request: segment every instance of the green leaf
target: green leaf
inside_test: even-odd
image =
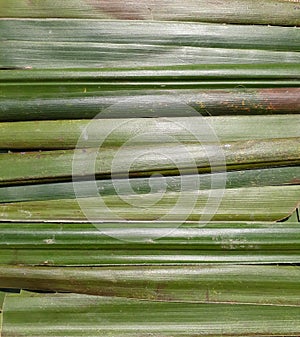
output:
[[[91,147],[96,147],[105,141],[105,146],[121,146],[130,139],[130,145],[141,145],[145,144],[178,142],[182,144],[195,142],[199,139],[202,143],[215,141],[226,142],[252,140],[300,137],[300,118],[296,115],[289,115],[271,116],[246,116],[206,117],[156,118],[148,119],[144,118],[118,119],[116,124],[116,119],[102,119],[90,121],[82,120],[67,120],[9,123],[0,123],[0,149],[27,149],[31,150],[54,149],[74,149],[83,133],[86,140],[81,141],[78,146]],[[178,109],[185,109],[184,104],[178,103]],[[133,106],[131,111],[140,110],[137,106]],[[162,110],[154,106],[154,110]],[[151,133],[151,139],[146,136]],[[144,140],[137,136],[144,136]],[[115,110],[120,110],[116,106]]]
[[[285,267],[281,266],[217,265],[210,266],[203,265],[199,266],[137,266],[131,266],[78,268],[9,266],[0,266],[0,287],[6,287],[45,291],[69,292],[102,296],[107,296],[133,298],[154,301],[178,302],[227,303],[251,303],[256,304],[295,305],[299,306],[300,289],[299,284],[300,270],[292,266]]]
[[[2,52],[0,58],[0,67],[20,67],[47,68],[104,67],[127,67],[169,65],[232,63],[236,64],[267,63],[281,63],[283,67],[288,61],[299,65],[299,48],[300,32],[299,28],[251,25],[232,25],[197,23],[146,21],[125,21],[65,19],[1,19],[0,24],[1,37],[0,44]]]
[[[299,222],[275,222],[211,222],[204,224],[197,222],[172,223],[156,222],[125,222],[103,223],[96,226],[89,223],[57,223],[37,223],[28,221],[24,223],[0,223],[0,264],[20,265],[71,266],[132,265],[138,264],[157,265],[174,265],[216,263],[258,264],[267,263],[299,263],[300,230]]]
[[[251,250],[211,250],[191,249],[189,250],[176,248],[163,250],[151,249],[128,249],[124,247],[126,249],[105,249],[101,248],[89,249],[52,249],[48,248],[38,249],[24,249],[20,248],[6,249],[1,249],[0,254],[0,259],[2,264],[19,265],[17,264],[48,266],[81,266],[132,265],[176,265],[213,264],[217,263],[222,264],[235,263],[239,265],[244,264],[299,264],[299,251],[298,247],[284,250]]]
[[[199,21],[227,23],[258,24],[283,25],[295,26],[300,24],[297,1],[267,0],[253,0],[249,2],[234,0],[221,0],[216,4],[201,0],[196,2],[192,0],[187,0],[183,3],[178,0],[172,1],[172,3],[167,2],[142,0],[138,2],[129,2],[125,4],[120,0],[116,0],[108,2],[104,1],[64,0],[65,1],[49,0],[38,1],[12,0],[8,1],[0,0],[1,17],[43,17],[48,18],[52,17],[69,18],[105,18],[158,20]]]
[[[16,84],[22,84],[26,85],[31,84],[52,84],[57,82],[62,84],[75,83],[92,83],[99,84],[107,82],[118,83],[118,81],[148,82],[161,82],[165,81],[176,82],[180,81],[185,82],[200,80],[206,81],[229,80],[278,80],[283,79],[300,80],[300,65],[296,63],[272,64],[230,64],[211,64],[184,65],[172,66],[139,67],[129,68],[122,67],[114,68],[113,67],[100,69],[93,68],[61,69],[11,70],[2,70],[0,73],[0,79],[5,85]],[[299,29],[299,38],[300,36],[300,27]]]
[[[299,114],[300,104],[300,88],[254,89],[237,88],[230,90],[155,90],[142,90],[107,92],[99,90],[89,93],[84,91],[76,93],[69,92],[51,93],[42,85],[26,91],[26,85],[21,92],[13,86],[2,87],[0,93],[0,103],[2,107],[0,114],[0,121],[80,119],[93,118],[124,118],[147,117],[192,117],[199,113],[203,116],[218,115],[247,115],[270,114]],[[143,102],[144,108],[136,108]],[[156,110],[150,111],[151,106]]]
[[[225,190],[210,190],[157,193],[128,195],[124,196],[115,195],[87,198],[24,202],[3,204],[0,205],[0,210],[2,221],[42,221],[47,222],[78,221],[86,221],[85,210],[91,219],[98,222],[100,221],[120,219],[137,221],[166,219],[175,221],[181,219],[195,221],[210,219],[217,221],[274,221],[283,219],[289,216],[295,209],[300,200],[300,190],[299,185],[293,186],[279,186],[229,189]],[[213,197],[209,194],[214,191]],[[81,203],[79,208],[78,201]]]
[[[289,165],[299,165],[300,144],[299,138],[294,138],[239,141],[241,142],[229,142],[218,144],[180,144],[176,143],[164,144],[155,144],[132,146],[125,145],[121,148],[109,147],[101,147],[101,149],[90,149],[64,150],[35,152],[5,153],[0,154],[0,184],[4,185],[37,182],[53,182],[63,180],[67,181],[76,178],[90,177],[94,175],[98,177],[106,177],[113,174],[115,178],[133,176],[139,177],[150,176],[154,173],[169,175],[188,173],[224,171],[225,159],[228,170],[237,170]],[[117,167],[113,163],[114,159],[118,163]],[[164,156],[168,152],[168,157]]]
[[[42,184],[20,186],[0,187],[0,202],[34,201],[41,200],[66,199],[77,197],[74,190],[80,190],[80,197],[91,197],[95,193],[90,189],[90,185],[85,182],[78,182]],[[251,187],[289,185],[299,185],[300,173],[299,166],[283,167],[232,171],[226,172],[226,188]],[[211,182],[221,179],[224,173],[211,173],[209,174],[201,174],[201,176],[189,175],[184,176],[185,188],[182,180],[182,176],[174,176],[158,177],[152,176],[148,178],[131,178],[129,181],[130,186],[135,193],[141,194],[163,188],[167,192],[177,192],[192,189],[195,181],[199,181],[198,190],[218,188]],[[108,180],[97,180],[96,184],[99,195],[111,195],[118,194],[120,195],[128,193],[128,180],[120,179],[114,179],[114,181]]]
[[[161,336],[167,337],[172,336],[179,337],[195,335],[208,336],[236,336],[255,335],[266,336],[273,335],[298,336],[300,329],[299,317],[300,313],[300,306],[270,305],[259,305],[243,304],[237,305],[220,303],[216,304],[179,303],[155,302],[120,299],[83,295],[67,294],[33,294],[25,292],[21,295],[7,295],[4,308],[3,329],[3,336],[18,335],[34,337],[55,336],[86,336],[87,330],[89,336],[130,336],[136,337],[144,335]]]
[[[28,221],[24,223],[0,223],[1,234],[0,249],[43,249],[47,250],[70,249],[96,249],[127,250],[138,249],[163,251],[167,249],[190,250],[235,251],[253,251],[257,250],[264,251],[282,251],[292,249],[297,250],[300,242],[300,227],[298,222],[236,222],[211,222],[204,224],[197,222],[187,222],[179,223],[175,221],[168,224],[159,221],[155,222],[120,222],[106,223],[94,225],[89,223],[41,223]],[[141,228],[145,228],[144,240],[140,241],[140,235],[137,230]],[[117,235],[121,233],[129,240],[120,240]],[[159,238],[151,240],[151,236]],[[164,236],[158,235],[165,232]],[[106,228],[111,230],[105,232]],[[136,227],[136,231],[131,230]]]

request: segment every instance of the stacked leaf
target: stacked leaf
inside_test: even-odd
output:
[[[25,86],[19,88],[15,86],[8,89],[6,85],[1,85],[2,92],[0,118],[1,122],[10,121],[25,121],[73,119],[88,119],[96,117],[100,119],[151,117],[158,117],[158,113],[150,110],[151,104],[156,106],[160,103],[169,108],[159,109],[159,117],[195,117],[195,111],[204,116],[254,115],[295,114],[299,113],[300,95],[300,88],[292,87],[265,89],[250,89],[242,88],[206,90],[202,89],[136,90],[100,91],[88,93],[87,88],[69,95],[55,90],[55,87],[47,87],[47,92],[35,94]],[[137,109],[135,102],[142,102],[147,107]],[[182,109],[175,109],[178,102],[187,105]],[[39,82],[39,87],[35,86],[35,92],[43,84]],[[110,105],[118,108],[109,110]],[[18,100],[14,100],[14,95],[18,95]],[[68,86],[68,90],[75,89]]]
[[[89,68],[110,68],[139,67],[143,68],[147,66],[158,67],[174,66],[178,73],[181,66],[192,65],[210,65],[214,68],[218,65],[235,65],[226,73],[230,75],[235,74],[235,79],[247,79],[243,74],[251,74],[251,67],[244,64],[259,64],[280,65],[278,74],[274,72],[275,77],[283,73],[285,67],[299,65],[299,28],[290,27],[239,25],[230,25],[203,23],[140,21],[109,21],[70,19],[66,20],[48,19],[11,19],[0,21],[1,37],[1,49],[0,62],[1,66],[8,69],[13,67],[26,68],[60,69]],[[254,79],[273,72],[262,66]],[[50,70],[35,75],[36,79],[43,77],[45,84]],[[131,73],[123,72],[129,82]],[[218,76],[225,74],[221,71],[213,73]],[[299,73],[292,72],[291,75],[298,78]],[[189,76],[189,72],[184,71],[182,75]],[[146,77],[147,73],[140,72],[142,77]],[[245,71],[238,69],[237,65],[241,66]],[[281,77],[286,81],[290,77]],[[204,75],[212,75],[206,71]],[[75,71],[72,76],[77,76]],[[132,75],[137,74],[134,70]]]
[[[173,303],[168,300],[162,301],[143,301],[106,297],[71,294],[31,294],[23,291],[21,295],[11,294],[7,295],[4,303],[3,328],[3,335],[44,336],[84,336],[83,331],[88,332],[90,336],[145,336],[149,335],[156,336],[217,336],[261,335],[268,336],[276,335],[297,336],[299,329],[299,306],[262,305],[240,304],[235,305],[223,303],[213,304],[203,304],[187,302]]]
[[[23,17],[47,18],[51,17],[68,18],[119,19],[150,20],[167,21],[171,20],[182,21],[194,21],[228,23],[257,24],[263,24],[293,26],[299,25],[298,0],[253,0],[250,2],[235,0],[221,0],[217,2],[200,0],[196,1],[190,0],[186,0],[183,6],[181,1],[175,0],[171,2],[154,0],[150,1],[146,0],[142,0],[138,2],[127,0],[123,1],[119,0],[113,0],[109,1],[101,0],[93,0],[89,1],[81,0],[50,1],[50,0],[39,1],[13,0],[9,2],[2,0],[0,2],[0,13],[1,17]]]
[[[297,1],[274,0],[246,2],[242,0],[211,2],[203,1],[171,2],[71,1],[17,1],[0,1],[0,216],[0,324],[3,336],[207,336],[276,335],[296,336],[300,334],[299,313],[299,260],[300,226],[298,207],[300,200],[300,49],[299,10]]]

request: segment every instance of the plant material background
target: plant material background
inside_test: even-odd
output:
[[[136,1],[74,0],[54,1],[0,0],[0,336],[140,336],[300,336],[299,254],[300,236],[299,206],[300,198],[300,1],[272,0],[168,1],[146,0]],[[203,145],[191,131],[198,127]],[[185,202],[170,212],[181,196]],[[187,160],[186,151],[193,160],[194,166]],[[208,204],[219,199],[218,207]],[[223,153],[223,162],[215,153]],[[104,203],[99,207],[99,195]],[[168,222],[163,218],[169,212]]]

